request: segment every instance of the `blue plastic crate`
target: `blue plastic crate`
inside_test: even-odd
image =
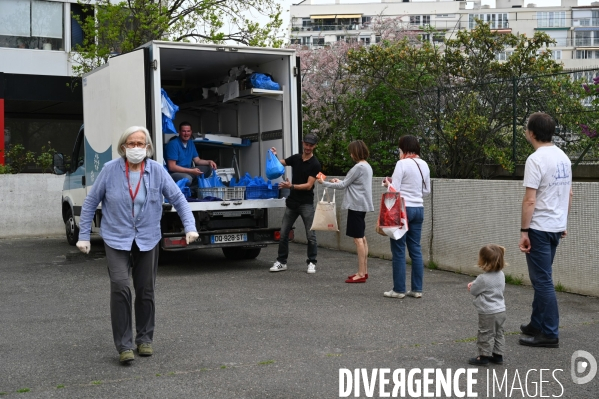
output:
[[[252,199],[262,199],[279,198],[279,192],[278,183],[275,183],[270,189],[266,186],[247,186],[245,193],[247,200]]]

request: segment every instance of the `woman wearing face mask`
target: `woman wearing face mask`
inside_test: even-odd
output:
[[[135,342],[139,356],[152,356],[153,350],[152,345],[155,321],[155,310],[154,293],[161,233],[159,222],[162,216],[163,195],[175,207],[182,222],[188,244],[198,238],[194,218],[183,194],[162,165],[148,158],[154,153],[151,138],[147,129],[139,126],[132,126],[123,133],[118,143],[118,152],[122,157],[106,163],[95,181],[83,204],[81,212],[79,240],[76,245],[83,253],[89,253],[92,221],[98,204],[102,202],[101,235],[104,241],[109,276],[111,283],[110,308],[114,342],[122,364],[127,364],[134,360],[134,342],[132,324],[132,298],[129,277],[131,271],[135,293],[135,321],[136,331]]]

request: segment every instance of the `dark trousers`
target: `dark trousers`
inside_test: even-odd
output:
[[[313,204],[302,204],[296,209],[286,208],[283,218],[280,234],[281,234],[279,244],[277,261],[278,261],[282,264],[287,264],[287,260],[289,251],[289,233],[298,217],[301,217],[303,221],[306,233],[306,238],[308,243],[307,250],[307,257],[306,264],[310,263],[317,264],[317,244],[315,232],[310,229],[313,222],[315,210]]]
[[[537,230],[529,229],[529,235],[531,250],[526,256],[530,280],[534,289],[534,295],[530,325],[540,331],[549,338],[558,338],[559,315],[556,295],[552,277],[552,265],[558,244],[562,233],[545,232]]]
[[[115,347],[119,353],[125,350],[134,349],[132,327],[132,294],[130,288],[130,275],[133,279],[133,285],[135,292],[135,317],[136,331],[135,344],[152,343],[155,324],[155,304],[154,297],[159,251],[158,243],[151,251],[140,251],[137,245],[133,242],[131,251],[116,250],[105,244],[105,248],[108,264],[108,271],[110,279],[110,304],[112,328]]]

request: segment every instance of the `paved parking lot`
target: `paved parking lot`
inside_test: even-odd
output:
[[[340,395],[340,369],[363,369],[370,379],[375,369],[390,369],[390,374],[402,368],[407,373],[418,368],[447,369],[456,376],[459,369],[468,368],[467,359],[476,355],[477,316],[466,286],[472,277],[436,270],[425,271],[424,298],[388,299],[381,294],[391,288],[390,260],[369,259],[369,281],[364,284],[345,284],[344,279],[356,270],[355,254],[320,249],[316,275],[306,274],[304,245],[292,244],[288,272],[268,273],[276,254],[276,247],[265,248],[255,261],[227,261],[218,250],[171,254],[161,259],[157,284],[157,317],[153,357],[136,359],[131,366],[120,366],[112,341],[109,313],[109,285],[102,241],[94,238],[90,255],[83,255],[61,238],[0,239],[0,394],[10,397],[29,398],[104,398],[120,396],[130,398],[334,398]],[[585,385],[574,384],[571,377],[573,352],[581,349],[599,358],[599,299],[558,292],[561,320],[560,349],[525,348],[517,344],[519,324],[528,320],[533,289],[523,286],[508,286],[505,293],[508,311],[505,365],[479,368],[473,390],[480,397],[531,397],[596,398],[599,391],[599,375]],[[381,397],[379,378],[371,396],[360,380],[360,393],[351,387],[350,397]],[[463,375],[449,397],[457,397],[468,383]],[[588,374],[592,361],[578,362],[578,376]],[[493,375],[508,382],[493,395]],[[405,397],[421,397],[414,392],[405,391]],[[392,380],[384,389],[390,393],[394,386]]]

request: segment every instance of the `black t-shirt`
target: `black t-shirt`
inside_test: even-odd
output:
[[[313,156],[306,161],[302,161],[302,154],[295,154],[285,159],[286,165],[292,167],[292,184],[302,184],[307,183],[310,176],[316,178],[316,176],[321,170],[321,165],[317,158]],[[289,197],[286,204],[291,207],[295,204],[314,204],[313,186],[311,190],[291,190]]]

